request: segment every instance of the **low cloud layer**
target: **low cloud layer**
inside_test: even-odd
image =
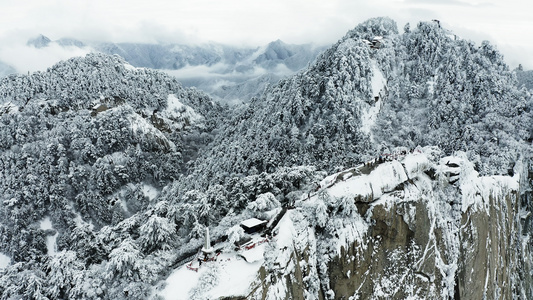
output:
[[[77,56],[83,56],[90,52],[90,48],[63,47],[52,42],[48,47],[38,48],[24,44],[4,46],[0,47],[0,61],[14,68],[18,73],[23,73],[39,71],[43,71],[50,67],[59,61],[68,59]]]
[[[173,43],[187,44],[213,41],[226,44],[256,46],[280,39],[288,43],[300,44],[304,43],[331,44],[338,40],[349,30],[368,18],[379,16],[388,16],[396,20],[400,29],[408,22],[415,27],[417,22],[438,19],[447,27],[457,32],[462,38],[471,39],[478,43],[480,32],[501,50],[512,67],[521,62],[527,69],[533,69],[533,64],[529,57],[533,50],[533,36],[527,34],[527,30],[533,27],[533,21],[522,0],[497,1],[493,0],[481,0],[476,2],[461,0],[444,0],[440,1],[418,0],[377,0],[371,1],[355,0],[275,0],[264,2],[241,0],[216,1],[212,0],[143,1],[139,0],[117,0],[113,1],[97,0],[56,0],[52,2],[35,0],[21,1],[5,0],[0,3],[0,45],[16,45],[15,40],[43,34],[53,39],[69,37],[85,40],[114,42]],[[17,59],[17,66],[25,65],[21,60],[41,62],[31,57]],[[55,55],[61,57],[65,54],[46,53],[45,61]],[[29,55],[31,51],[27,49],[18,49]],[[8,50],[6,56],[17,50]],[[512,51],[513,47],[524,51]]]

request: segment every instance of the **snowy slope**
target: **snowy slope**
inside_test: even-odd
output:
[[[508,223],[516,206],[519,176],[479,176],[463,153],[441,158],[436,147],[417,149],[411,153],[405,153],[387,162],[379,163],[367,174],[357,173],[364,165],[349,170],[352,176],[342,177],[346,171],[326,177],[319,191],[296,202],[296,207],[287,211],[272,232],[272,238],[264,240],[257,236],[249,243],[256,243],[256,248],[235,252],[223,243],[217,246],[223,252],[215,262],[206,262],[201,265],[192,257],[189,263],[173,271],[166,281],[167,287],[159,293],[166,299],[214,299],[223,297],[240,296],[262,299],[291,299],[295,298],[318,299],[321,292],[331,299],[343,297],[378,299],[389,298],[412,299],[446,299],[458,291],[473,298],[480,294],[500,295],[498,290],[485,285],[472,292],[464,282],[470,280],[495,281],[499,287],[510,284],[516,279],[505,272],[505,267],[514,268],[516,263],[513,249],[492,248],[473,258],[468,254],[486,245],[471,242],[473,237],[497,241],[511,242],[516,238],[513,234],[516,223]],[[480,273],[483,268],[475,263],[494,264],[499,260],[499,271]],[[491,218],[496,227],[482,225],[486,218]],[[465,265],[473,270],[463,277]],[[500,257],[506,257],[508,266],[500,261]],[[498,230],[505,230],[507,237],[502,237]],[[500,207],[505,207],[504,211],[494,211]]]
[[[374,171],[368,175],[355,176],[350,178],[335,185],[328,189],[328,193],[335,198],[348,197],[354,199],[362,198],[363,199],[370,199],[370,201],[380,198],[383,193],[392,191],[395,187],[404,182],[408,179],[403,167],[400,162],[396,161],[387,162],[376,167]]]
[[[0,270],[10,265],[11,259],[6,255],[2,253],[0,253]]]
[[[372,101],[374,104],[364,107],[361,113],[361,131],[370,135],[372,127],[375,123],[376,119],[384,100],[383,97],[385,95],[386,83],[385,77],[379,68],[374,60],[372,63],[372,76],[371,80],[372,96],[379,99],[376,101]]]
[[[200,265],[195,256],[191,261],[173,271],[166,281],[166,287],[159,293],[165,300],[207,299],[215,299],[232,296],[246,296],[252,283],[256,279],[259,269],[263,262],[263,255],[265,248],[264,243],[247,250],[244,246],[238,251],[226,250],[213,261],[204,262]],[[257,236],[249,244],[255,243],[264,240]],[[217,246],[229,249],[230,248],[227,244],[222,244]]]
[[[0,152],[0,214],[1,252],[10,257],[0,273],[0,295],[10,299],[139,299],[164,298],[207,299],[222,297],[309,299],[531,299],[530,231],[532,227],[529,184],[531,100],[527,91],[515,89],[512,74],[493,46],[452,39],[433,22],[423,22],[400,35],[393,20],[376,17],[356,27],[305,70],[266,88],[263,95],[234,110],[222,108],[204,94],[184,87],[161,72],[131,66],[119,57],[95,54],[61,63],[44,72],[0,78],[1,111]],[[244,238],[239,222],[252,217],[269,219],[268,239],[257,237],[238,251],[220,241]],[[282,74],[288,67],[276,63],[295,56],[280,42],[253,57],[257,64],[273,62]],[[199,263],[195,258],[206,226],[211,226],[215,247],[223,250],[216,261]],[[199,51],[193,59],[204,60],[218,76],[262,73],[260,65],[233,71]],[[371,48],[363,41],[382,36],[382,48]],[[96,103],[109,105],[107,110],[90,112]],[[214,84],[221,88],[232,83],[220,81]],[[133,48],[156,53],[149,46]],[[253,83],[239,91],[254,91]],[[416,145],[437,145],[443,149],[422,147]]]
[[[307,299],[315,299],[317,285],[330,297],[351,296],[360,297],[373,290],[371,299],[390,298],[418,298],[425,295],[431,298],[448,298],[459,288],[455,279],[461,271],[461,264],[470,265],[470,261],[459,262],[462,253],[478,246],[470,244],[469,249],[461,249],[462,239],[468,239],[472,232],[460,231],[461,225],[474,211],[465,211],[464,207],[475,207],[475,211],[482,215],[489,215],[494,206],[505,205],[517,206],[505,199],[517,191],[519,178],[502,176],[479,177],[461,152],[458,156],[444,158],[440,161],[433,160],[435,148],[426,148],[419,152],[405,155],[396,160],[380,164],[368,174],[355,175],[345,180],[339,181],[310,197],[297,202],[297,208],[284,216],[274,231],[278,235],[266,246],[264,267],[271,274],[261,278],[264,283],[254,285],[256,298],[266,294],[268,299],[297,298],[299,294],[289,282],[297,286],[303,285],[302,295]],[[447,172],[449,161],[460,162],[460,184],[453,186]],[[513,250],[499,249],[480,258],[490,262],[502,255],[509,258],[513,258]],[[393,252],[387,263],[364,263],[371,257],[384,255]],[[493,235],[470,221],[468,226],[479,235]],[[462,199],[459,206],[449,204],[449,197]],[[508,216],[498,215],[494,221],[506,222]],[[505,277],[498,282],[508,285],[513,277]],[[431,179],[425,172],[436,171],[436,179]],[[482,280],[496,276],[505,275],[485,274]],[[487,286],[481,293],[494,293]],[[354,204],[356,199],[365,199],[365,203]],[[344,276],[339,279],[337,271]],[[346,288],[347,284],[356,289]],[[292,278],[288,282],[282,278]],[[407,291],[399,286],[408,287]]]
[[[58,232],[57,232],[52,235],[47,235],[46,240],[47,253],[49,256],[53,256],[57,254],[57,248],[56,241],[58,236]],[[40,229],[45,230],[50,230],[55,231],[53,227],[51,222],[50,217],[45,217],[44,219],[40,221]]]
[[[170,128],[174,130],[181,130],[187,127],[193,126],[201,123],[204,117],[198,113],[191,107],[182,103],[174,94],[169,94],[167,100],[167,107],[159,115],[165,120],[171,120],[166,122],[166,123],[170,124]]]

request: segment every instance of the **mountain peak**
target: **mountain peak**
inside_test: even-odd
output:
[[[281,45],[287,45],[286,43],[279,39],[278,39],[274,41],[273,41],[268,44],[268,46]]]
[[[345,38],[361,38],[365,39],[370,40],[377,36],[382,36],[384,37],[395,34],[398,34],[398,30],[396,22],[388,17],[375,17],[377,18],[372,18],[358,25],[352,30],[351,30],[346,34]]]
[[[279,39],[269,43],[266,47],[263,54],[258,57],[256,61],[259,62],[275,60],[283,60],[294,55],[295,54],[293,50],[294,46],[289,45]]]
[[[43,48],[48,46],[50,44],[51,40],[47,37],[41,34],[40,34],[36,37],[28,40],[27,43],[28,46],[32,46],[39,49],[39,48]]]

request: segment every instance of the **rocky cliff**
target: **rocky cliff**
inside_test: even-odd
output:
[[[273,242],[265,252],[265,262],[253,290],[255,298],[268,299],[452,299],[509,299],[529,296],[516,274],[522,258],[518,257],[519,198],[519,176],[479,176],[464,154],[440,158],[440,151],[434,148],[426,148],[421,151],[399,156],[395,160],[371,165],[368,174],[357,174],[363,167],[357,168],[352,172],[336,174],[325,179],[320,191],[297,204],[297,208],[289,212],[280,223]]]

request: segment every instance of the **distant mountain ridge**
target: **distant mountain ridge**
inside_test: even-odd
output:
[[[227,102],[235,103],[248,101],[253,97],[258,97],[267,85],[276,83],[279,79],[292,74],[308,66],[325,47],[308,44],[302,45],[287,44],[279,40],[270,43],[262,47],[237,47],[214,43],[208,43],[200,45],[131,43],[86,42],[71,38],[63,38],[53,41],[42,34],[27,41],[27,45],[39,49],[43,49],[53,44],[63,47],[71,47],[83,49],[92,49],[92,51],[121,56],[130,64],[135,67],[147,68],[164,70],[177,78],[186,86],[193,86],[208,93],[215,98]],[[14,73],[14,70],[0,67],[0,76]]]
[[[215,98],[228,102],[245,102],[252,98],[260,95],[266,83],[273,84],[285,76],[293,74],[309,65],[325,47],[319,47],[312,45],[291,45],[278,40],[263,47],[249,48],[240,48],[218,44],[208,44],[199,46],[177,45],[160,45],[121,43],[117,44],[105,43],[93,45],[96,50],[109,54],[117,54],[123,57],[132,65],[138,67],[146,67],[167,70],[187,86],[193,86],[206,92]]]
[[[28,46],[32,46],[36,48],[43,48],[49,46],[49,45],[52,41],[47,37],[41,34],[36,37],[28,40],[27,44]]]
[[[197,66],[201,65],[210,66],[221,63],[228,65],[227,72],[234,72],[245,73],[251,63],[267,69],[275,68],[279,64],[285,64],[291,71],[296,71],[307,66],[323,47],[317,47],[309,44],[305,45],[291,45],[278,40],[263,47],[236,47],[213,43],[195,46],[175,44],[150,44],[128,43],[96,43],[92,46],[98,51],[109,54],[118,54],[135,67],[144,67],[157,69],[176,70],[189,66]]]

